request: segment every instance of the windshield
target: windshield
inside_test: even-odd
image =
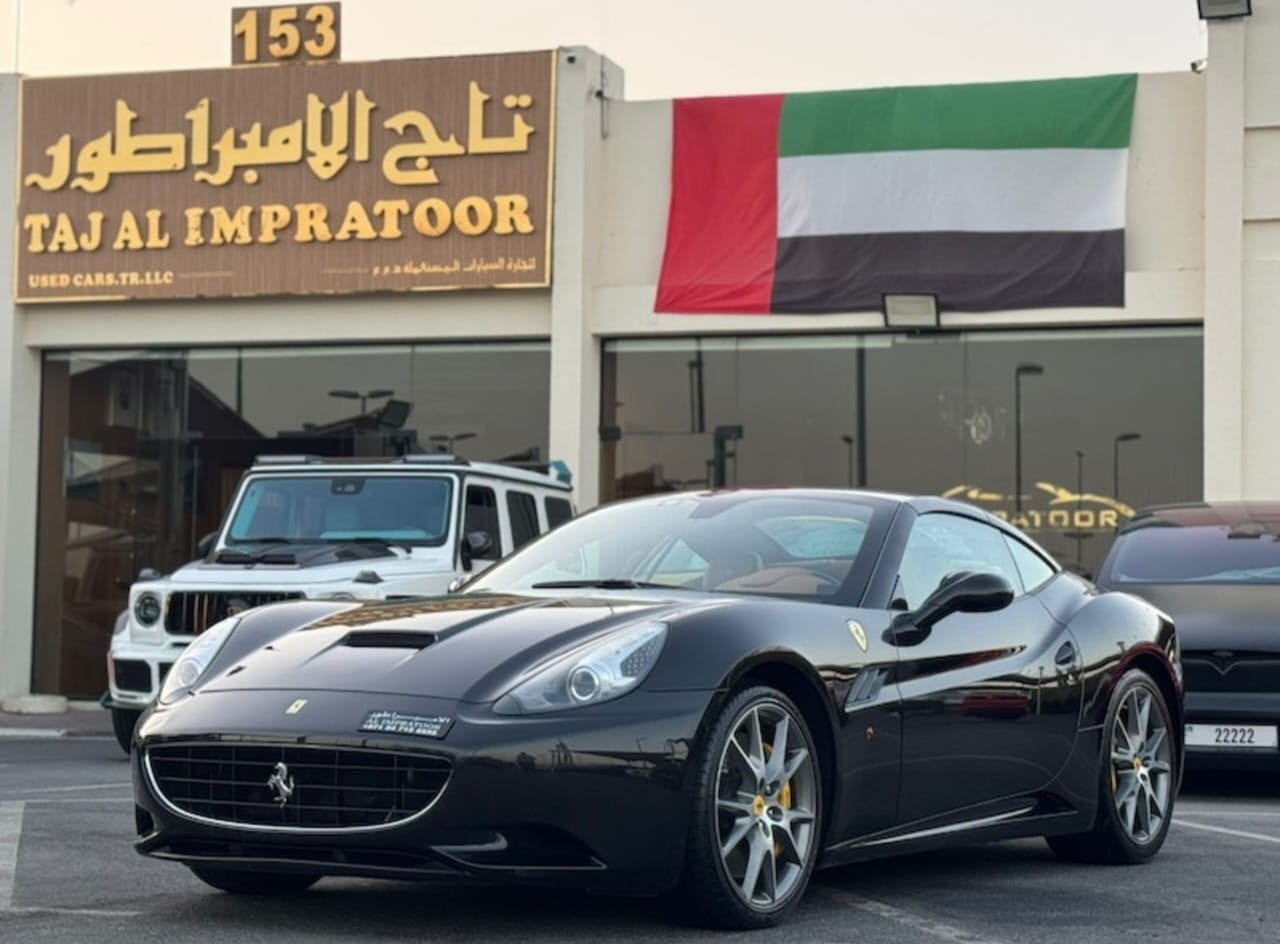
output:
[[[249,481],[227,530],[227,543],[312,543],[375,540],[414,546],[441,545],[447,538],[452,482],[447,476],[335,475],[260,476]]]
[[[1217,583],[1280,583],[1280,536],[1265,531],[1215,526],[1151,527],[1129,533],[1117,539],[1110,566],[1111,578],[1119,582],[1149,583],[1192,582]]]
[[[464,592],[519,592],[600,584],[613,588],[648,585],[690,590],[816,597],[832,596],[841,586],[864,548],[874,515],[888,506],[854,500],[783,497],[744,497],[730,493],[714,496],[678,496],[607,505],[570,521],[484,572]]]

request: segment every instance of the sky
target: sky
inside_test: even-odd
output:
[[[342,58],[349,60],[421,57],[588,45],[617,62],[626,72],[626,99],[640,99],[1066,76],[1102,73],[1183,71],[1205,55],[1205,30],[1197,17],[1195,0],[464,0],[342,0]],[[0,0],[0,72],[59,75],[222,67],[230,63],[230,8],[251,5],[250,0]]]

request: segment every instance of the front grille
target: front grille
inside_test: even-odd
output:
[[[151,674],[148,664],[143,661],[116,659],[114,663],[115,686],[124,691],[128,691],[144,693],[152,691]]]
[[[165,628],[169,633],[179,635],[198,635],[216,623],[232,615],[233,607],[237,611],[276,602],[304,598],[301,592],[232,592],[178,592],[170,595],[165,615]]]
[[[183,813],[228,824],[296,829],[350,829],[396,824],[425,810],[443,790],[452,770],[448,759],[413,753],[313,746],[187,743],[158,745],[147,748],[147,762],[155,788],[168,803]]]
[[[1215,650],[1183,652],[1182,659],[1185,688],[1190,691],[1251,693],[1280,691],[1280,653]]]

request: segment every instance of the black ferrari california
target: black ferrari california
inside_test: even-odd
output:
[[[1192,767],[1280,769],[1280,501],[1234,501],[1157,506],[1140,510],[1120,531],[1098,573],[1098,585],[1138,595],[1170,614],[1177,624],[1184,664],[1187,762]]]
[[[449,596],[382,603],[291,601],[247,611],[209,629],[187,648],[137,727],[132,750],[139,852],[185,864],[207,884],[234,893],[297,893],[324,876],[546,883],[600,891],[668,896],[695,922],[736,929],[769,926],[797,905],[816,867],[953,845],[1042,835],[1062,858],[1106,863],[1142,863],[1160,849],[1170,824],[1183,759],[1181,674],[1174,625],[1162,611],[1126,593],[1099,593],[1002,520],[955,500],[850,491],[779,489],[670,494],[607,505],[572,520],[481,572]]]

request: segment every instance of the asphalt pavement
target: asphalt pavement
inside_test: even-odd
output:
[[[239,942],[462,941],[658,941],[728,940],[728,935],[683,928],[654,901],[510,888],[448,887],[328,878],[300,897],[281,900],[235,898],[206,888],[179,865],[142,858],[132,851],[133,824],[127,763],[112,739],[99,736],[58,736],[51,726],[39,737],[0,737],[0,943],[130,940],[131,944],[186,942]],[[1274,942],[1280,937],[1280,898],[1274,890],[1280,871],[1280,778],[1272,776],[1195,777],[1179,799],[1173,828],[1161,854],[1147,866],[1123,868],[1066,865],[1055,859],[1040,840],[1022,841],[857,865],[819,873],[802,906],[785,926],[740,938],[761,942],[857,942],[861,944],[1069,944],[1118,938],[1191,944]]]

